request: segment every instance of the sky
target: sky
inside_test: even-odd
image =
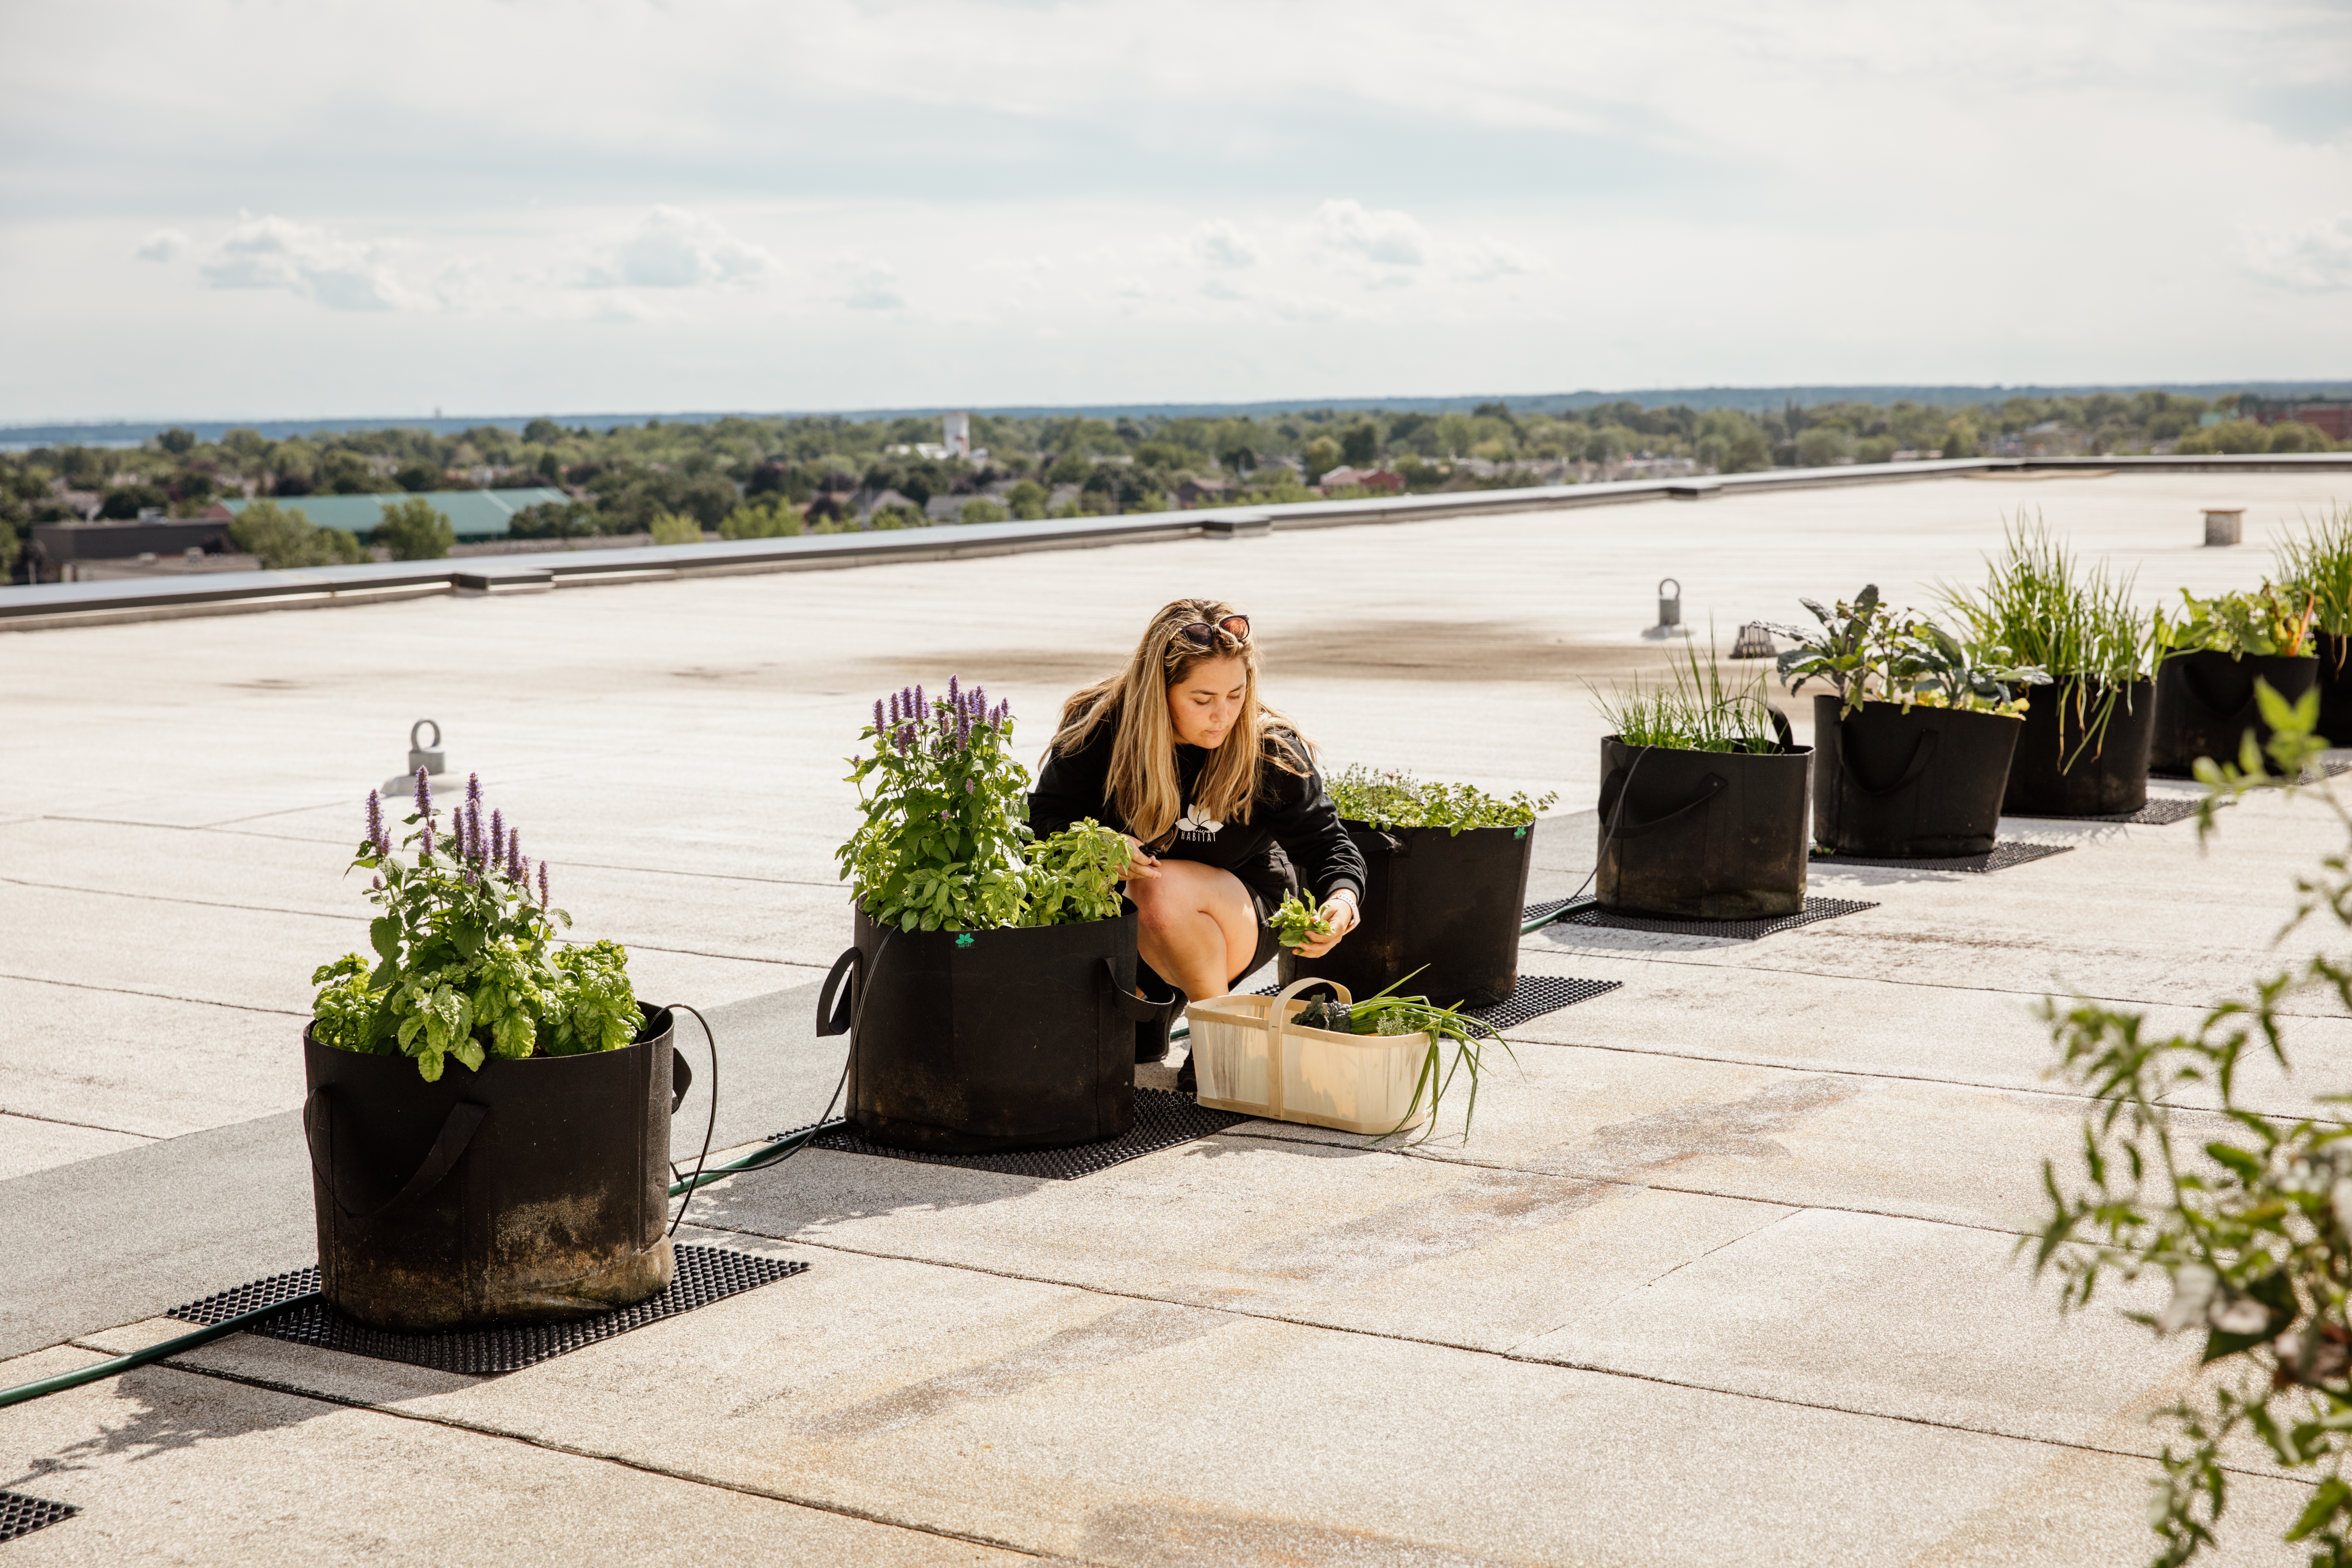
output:
[[[237,0],[19,2],[0,63],[0,421],[751,410],[1354,397],[1737,384],[2195,382],[2352,378],[2352,0],[2041,0],[1952,7],[1742,3],[1020,0],[409,0],[398,6]]]

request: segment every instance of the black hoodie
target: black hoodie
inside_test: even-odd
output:
[[[1272,906],[1292,890],[1306,890],[1317,906],[1345,887],[1362,899],[1367,869],[1361,853],[1343,826],[1318,771],[1297,774],[1273,761],[1270,749],[1286,741],[1297,756],[1307,756],[1305,745],[1285,733],[1280,742],[1270,732],[1250,821],[1192,826],[1192,792],[1209,753],[1197,746],[1178,743],[1174,755],[1186,814],[1164,845],[1145,845],[1156,858],[1189,860],[1229,870]],[[1029,802],[1029,826],[1042,838],[1087,816],[1131,837],[1135,831],[1119,815],[1106,788],[1118,718],[1107,716],[1074,753],[1050,752]]]

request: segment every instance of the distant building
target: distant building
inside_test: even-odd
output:
[[[1384,468],[1358,468],[1345,466],[1326,472],[1320,482],[1324,489],[1356,488],[1401,494],[1407,487],[1402,476]]]
[[[2294,421],[2310,425],[2338,444],[2352,440],[2352,397],[2334,396],[2322,399],[2273,399],[2247,395],[2240,399],[2241,417],[2251,417],[2263,426]]]
[[[455,535],[461,540],[506,537],[515,513],[536,504],[566,502],[572,499],[563,489],[544,487],[526,489],[425,491],[415,494],[312,495],[278,499],[280,507],[301,510],[312,524],[359,534],[380,525],[383,505],[413,499],[425,500],[449,517]],[[255,503],[250,499],[236,498],[214,504],[204,515],[226,521]]]
[[[1232,481],[1222,479],[1186,479],[1176,487],[1175,499],[1179,507],[1189,508],[1205,504],[1220,504],[1233,494],[1236,487]]]
[[[942,421],[944,445],[949,454],[960,458],[969,459],[972,455],[970,415],[963,412],[953,412],[943,415]]]

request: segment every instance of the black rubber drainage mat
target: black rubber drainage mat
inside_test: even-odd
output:
[[[717,1247],[677,1244],[674,1283],[644,1302],[566,1322],[414,1334],[373,1328],[351,1319],[322,1301],[312,1300],[250,1328],[249,1332],[294,1343],[470,1375],[508,1373],[806,1270],[809,1265]],[[170,1310],[167,1317],[207,1325],[283,1300],[294,1301],[320,1287],[316,1267],[271,1277]]]
[[[972,1154],[950,1154],[896,1148],[871,1142],[852,1131],[838,1131],[812,1140],[810,1147],[918,1163],[949,1165],[1043,1179],[1074,1180],[1158,1151],[1206,1137],[1253,1118],[1198,1105],[1191,1096],[1169,1090],[1139,1087],[1135,1090],[1135,1122],[1128,1132],[1118,1138],[1057,1149]],[[771,1143],[802,1136],[807,1129],[769,1135]]]
[[[2074,816],[2042,813],[2004,814],[2021,820],[2049,821],[2073,821],[2161,826],[2180,821],[2195,816],[2197,805],[2195,798],[2170,796],[2150,796],[2140,809],[2128,813],[2095,814]]]
[[[14,1540],[68,1518],[80,1511],[78,1506],[47,1500],[11,1491],[0,1490],[0,1542]]]
[[[1988,854],[1969,856],[1904,858],[1860,856],[1813,849],[1811,855],[1811,864],[1822,867],[1854,866],[1969,873],[1988,873],[2071,851],[2074,846],[2001,841]]]
[[[1622,982],[1592,980],[1560,976],[1521,974],[1511,994],[1499,1002],[1465,1010],[1467,1015],[1499,1031],[1621,988]],[[1271,995],[1278,994],[1280,986],[1265,986],[1254,994]],[[1526,919],[1538,919],[1541,905],[1528,910]]]
[[[1612,913],[1595,906],[1563,915],[1558,923],[1662,933],[1748,941],[1878,907],[1876,902],[1808,897],[1801,912],[1766,919],[1740,920],[1693,920]]]
[[[2352,758],[2324,758],[2315,767],[2305,769],[2305,782],[2316,782],[2321,778],[2334,778],[2352,772]],[[2149,777],[2171,780],[2194,780],[2193,771],[2187,769],[2161,769],[2150,768]],[[2265,755],[2265,766],[2269,763]]]

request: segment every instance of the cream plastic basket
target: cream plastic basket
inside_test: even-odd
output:
[[[1318,1125],[1357,1133],[1380,1134],[1419,1126],[1429,1119],[1425,1106],[1405,1120],[1430,1045],[1428,1035],[1357,1036],[1287,1024],[1304,1004],[1294,999],[1297,993],[1314,984],[1330,985],[1342,1001],[1353,1001],[1349,990],[1336,982],[1310,977],[1296,981],[1275,996],[1229,994],[1188,1004],[1191,1045],[1198,1082],[1198,1104],[1274,1120]]]

